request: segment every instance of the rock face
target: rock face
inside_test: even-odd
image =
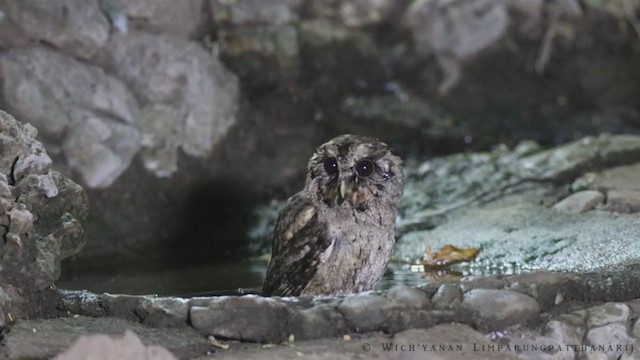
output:
[[[6,16],[4,28],[0,33],[0,47],[22,45],[26,43],[42,41],[71,54],[74,56],[86,59],[93,57],[109,38],[109,23],[100,9],[99,0],[66,0],[41,2],[36,0],[18,1],[4,0],[0,2],[0,9]]]
[[[155,35],[139,32],[131,32],[127,34],[115,34],[106,47],[106,64],[129,84],[142,103],[140,126],[143,140],[142,158],[147,169],[162,177],[169,176],[177,170],[178,147],[191,156],[208,157],[214,147],[226,134],[235,121],[237,108],[238,86],[236,77],[206,51],[197,43],[170,36]]]
[[[13,317],[19,317],[33,309],[15,309],[22,297],[28,299],[39,291],[51,285],[60,276],[60,261],[78,252],[84,244],[84,231],[88,210],[86,194],[82,188],[63,175],[51,170],[52,162],[41,143],[34,139],[38,132],[32,125],[19,123],[6,112],[0,112],[0,233],[3,241],[0,250],[0,292],[4,293],[2,311],[2,323],[5,314],[13,311]],[[16,289],[22,294],[17,296]]]
[[[134,155],[140,148],[140,134],[138,130],[139,109],[135,98],[122,81],[107,74],[100,68],[82,63],[72,58],[53,51],[40,48],[16,49],[0,55],[0,73],[3,79],[3,88],[8,109],[18,117],[38,128],[50,151],[65,158],[69,167],[79,173],[87,186],[102,188],[109,186],[129,165]]]

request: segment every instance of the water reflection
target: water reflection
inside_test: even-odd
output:
[[[76,272],[72,275],[63,276],[57,283],[58,288],[73,290],[86,290],[97,293],[144,295],[181,296],[185,297],[202,296],[258,294],[266,272],[267,261],[256,259],[251,261],[241,262],[216,263],[204,266],[177,269],[134,272],[136,271],[89,273]],[[423,266],[403,263],[391,263],[383,278],[377,286],[376,290],[385,290],[397,284],[416,286],[434,282],[453,281],[465,276],[499,274],[510,275],[532,270],[517,263],[501,264],[484,264],[473,262],[453,265],[445,270],[430,271]]]

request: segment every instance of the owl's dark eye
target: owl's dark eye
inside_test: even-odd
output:
[[[356,173],[361,177],[366,177],[370,176],[373,172],[375,167],[375,165],[372,161],[367,159],[363,159],[363,160],[358,161],[355,166]]]
[[[338,171],[338,166],[336,158],[332,157],[328,157],[330,158],[325,159],[323,163],[323,165],[325,172],[329,175],[335,175]]]

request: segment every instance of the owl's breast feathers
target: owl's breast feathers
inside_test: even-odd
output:
[[[272,257],[267,272],[267,277],[263,286],[263,295],[290,296],[298,296],[316,273],[319,264],[326,259],[325,253],[330,246],[332,242],[328,237],[324,226],[318,222],[318,210],[311,200],[299,193],[290,199],[281,212],[276,224],[272,237]]]

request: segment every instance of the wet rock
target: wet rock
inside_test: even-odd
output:
[[[406,307],[419,308],[424,308],[428,306],[430,302],[425,292],[421,290],[416,288],[403,285],[394,285],[386,294],[387,298],[395,303]]]
[[[608,135],[604,134],[597,137],[586,137],[580,140],[555,148],[538,153],[522,159],[520,165],[524,171],[536,177],[560,179],[570,177],[575,177],[587,171],[595,169],[604,165],[613,166],[625,163],[633,163],[640,153],[640,137],[629,135]]]
[[[500,289],[506,286],[506,281],[500,278],[489,276],[468,276],[460,279],[460,288],[463,293],[465,293],[473,289]]]
[[[292,316],[292,309],[285,303],[275,299],[252,296],[244,296],[242,297],[226,297],[210,299],[206,306],[199,306],[195,305],[191,307],[189,318],[193,327],[204,334],[239,340],[277,343],[286,340],[290,334],[288,330],[288,325]]]
[[[603,210],[621,213],[635,213],[640,212],[640,191],[626,190],[612,190],[607,192],[606,203],[605,207],[603,205]]]
[[[604,195],[598,191],[585,190],[573,194],[554,205],[553,208],[560,211],[571,213],[582,213],[593,209],[604,202]]]
[[[231,73],[216,59],[209,54],[197,43],[166,35],[155,35],[132,31],[126,34],[115,34],[107,44],[104,61],[113,71],[128,82],[142,103],[141,127],[143,152],[143,161],[146,168],[159,176],[167,176],[176,171],[176,154],[178,147],[193,157],[206,157],[210,155],[214,147],[227,133],[230,127],[234,124],[238,98],[238,84],[235,75]],[[161,119],[156,124],[153,119]]]
[[[107,41],[109,36],[109,23],[101,11],[98,0],[66,0],[41,2],[32,0],[18,1],[2,0],[0,4],[0,9],[6,16],[9,23],[10,29],[2,31],[0,35],[0,46],[4,47],[25,45],[31,42],[44,42],[52,45],[62,51],[74,56],[86,59],[91,59]]]
[[[576,279],[567,274],[544,271],[534,271],[536,272],[525,273],[511,276],[506,279],[511,290],[521,292],[534,298],[542,308],[547,308],[552,307],[555,303],[558,294],[562,294],[562,291],[567,291],[564,285]]]
[[[474,289],[464,294],[462,302],[463,307],[478,314],[474,321],[475,325],[487,330],[497,330],[516,324],[523,323],[540,312],[540,308],[536,301],[530,297],[510,290]]]
[[[365,332],[378,330],[385,321],[385,316],[382,308],[386,305],[388,300],[381,296],[372,294],[360,294],[362,295],[348,296],[336,309],[341,313],[352,329],[358,332]]]
[[[138,315],[143,319],[143,324],[144,324],[154,327],[173,327],[186,325],[189,312],[189,301],[181,298],[147,298],[142,301],[137,311]]]
[[[166,0],[137,0],[131,1],[113,0],[113,6],[118,6],[127,15],[130,28],[140,30],[157,33],[165,33],[186,38],[192,38],[201,33],[209,26],[210,18],[206,8],[206,0],[192,0],[177,2]]]
[[[19,123],[7,113],[0,111],[0,189],[3,189],[0,199],[0,227],[3,231],[4,242],[2,248],[3,257],[0,263],[0,283],[14,286],[22,290],[24,296],[31,296],[33,291],[44,289],[53,283],[60,274],[60,260],[79,251],[84,243],[84,227],[88,210],[86,196],[83,189],[64,176],[50,169],[52,162],[41,143],[35,140],[37,132],[31,125]],[[11,306],[6,306],[2,310],[10,311]]]
[[[46,141],[49,150],[66,160],[67,166],[79,173],[87,186],[100,188],[110,185],[128,166],[134,154],[138,151],[140,139],[137,128],[138,108],[135,99],[122,82],[97,67],[81,63],[73,59],[42,48],[12,50],[0,55],[0,72],[4,78],[3,89],[8,108],[20,118],[34,125]]]
[[[347,323],[344,317],[336,309],[336,304],[327,304],[314,306],[308,309],[303,309],[295,313],[291,322],[291,332],[296,338],[301,340],[322,338],[338,336],[349,332],[351,328]]]
[[[598,327],[612,323],[619,322],[625,324],[627,323],[630,317],[630,310],[628,306],[622,303],[607,303],[605,304],[587,309],[587,326],[590,328]]]
[[[204,337],[194,330],[188,328],[174,329],[163,329],[151,328],[135,323],[113,318],[99,318],[73,317],[72,318],[40,319],[19,321],[12,328],[10,333],[5,338],[5,347],[7,358],[50,358],[61,353],[70,346],[81,336],[96,334],[101,334],[121,336],[122,333],[128,330],[136,334],[145,345],[161,345],[180,358],[189,358],[204,354],[210,346]]]
[[[606,354],[606,359],[617,359],[624,353],[633,351],[634,347],[637,348],[640,344],[637,340],[629,336],[625,324],[617,323],[612,323],[607,325],[591,329],[587,332],[585,344],[592,346],[592,352],[600,352]]]
[[[446,283],[439,286],[438,289],[432,297],[431,302],[438,308],[448,308],[455,307],[460,304],[462,293],[460,287],[456,284],[450,283]]]
[[[145,346],[136,334],[130,330],[126,330],[123,336],[114,336],[100,335],[82,336],[76,340],[70,348],[61,354],[55,357],[55,360],[79,360],[88,358],[115,359],[131,360],[142,359],[177,360],[177,358],[167,350],[161,346],[155,345]]]
[[[560,343],[568,345],[576,345],[581,344],[585,333],[585,327],[577,326],[567,321],[555,320],[550,320],[547,324],[543,333],[546,337],[558,340]]]

